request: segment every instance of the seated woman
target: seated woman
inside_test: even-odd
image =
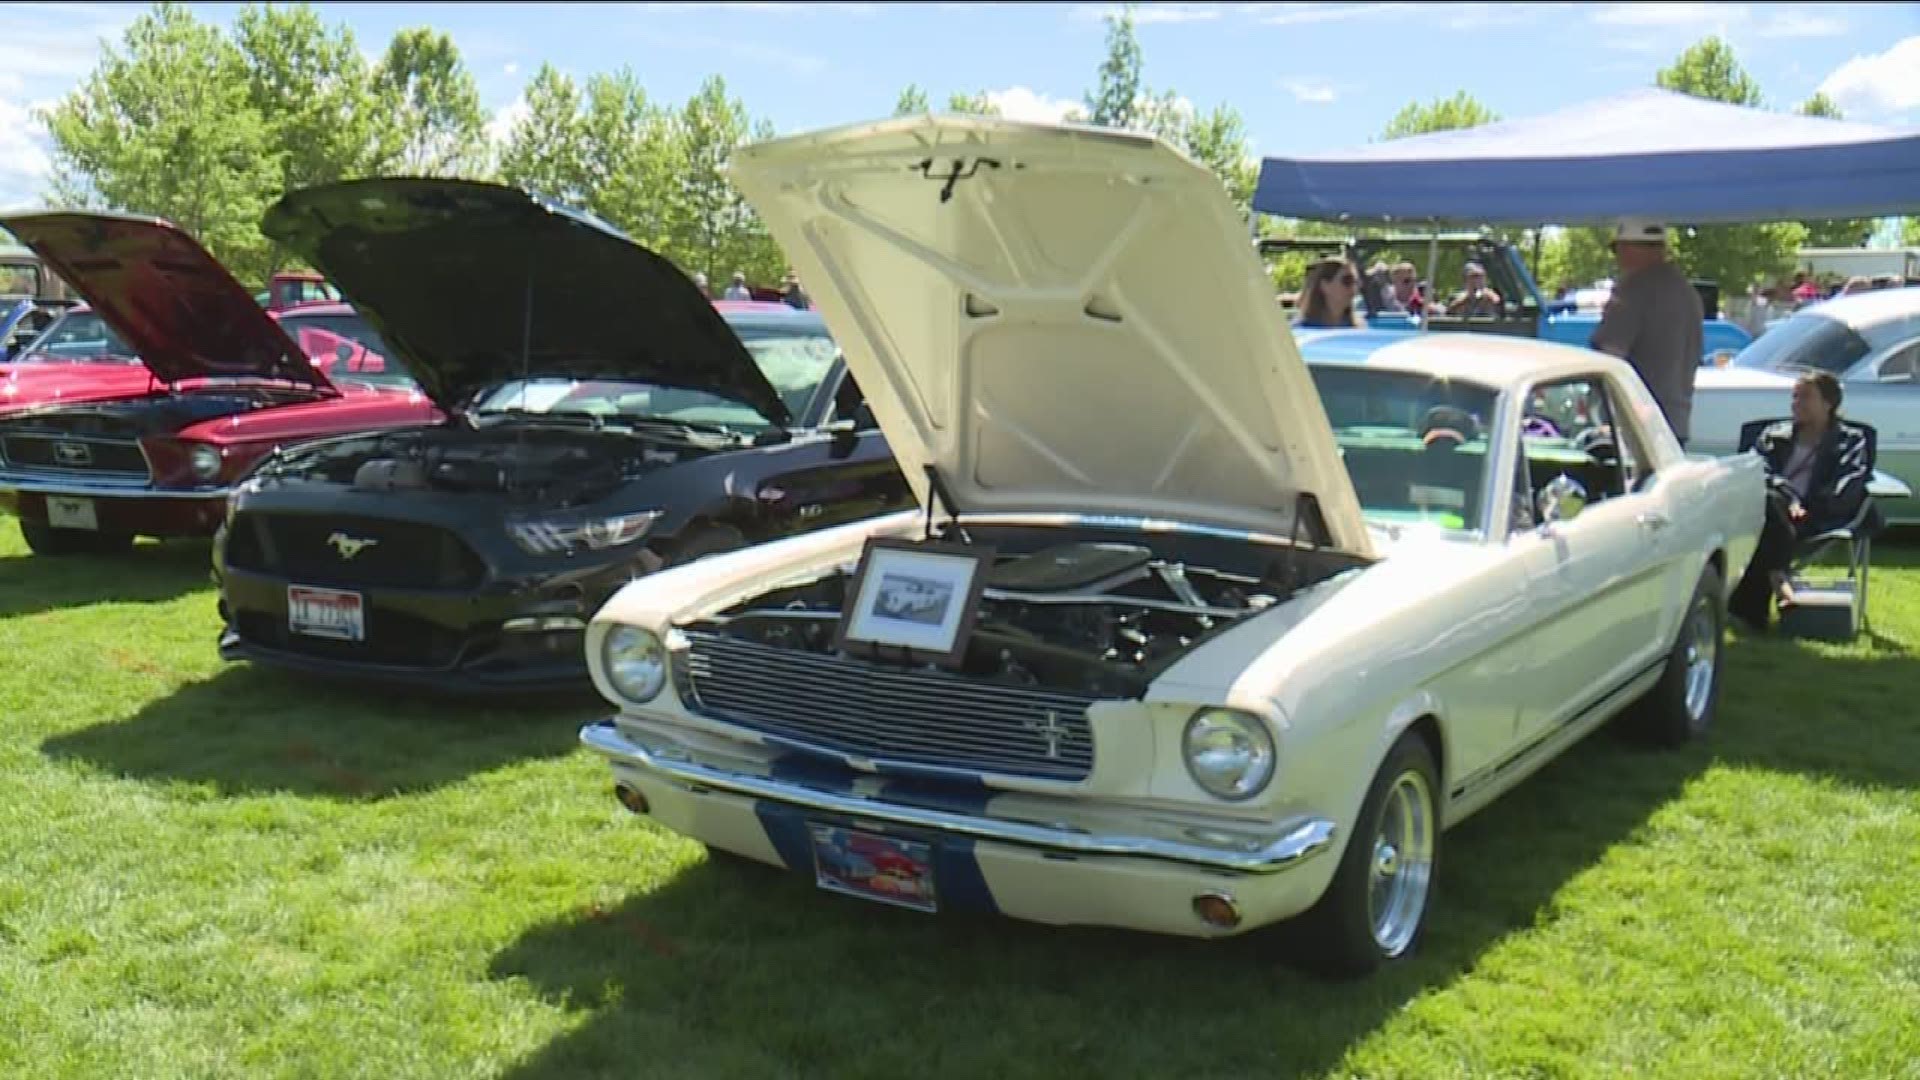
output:
[[[1309,267],[1302,290],[1301,315],[1294,325],[1299,328],[1354,328],[1366,325],[1354,308],[1354,302],[1359,284],[1359,276],[1353,264],[1344,258],[1330,257],[1316,262]]]
[[[1832,373],[1821,371],[1801,375],[1792,389],[1791,422],[1770,426],[1759,438],[1754,449],[1766,460],[1768,481],[1766,518],[1756,551],[1729,604],[1729,614],[1762,631],[1770,624],[1772,600],[1790,606],[1794,596],[1786,575],[1796,543],[1802,539],[1849,524],[1864,502],[1872,473],[1863,434],[1838,422],[1843,387]]]

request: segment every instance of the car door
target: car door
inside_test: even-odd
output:
[[[1860,366],[1844,383],[1843,416],[1872,425],[1877,432],[1876,469],[1903,481],[1916,492],[1920,492],[1920,326],[1915,326]],[[1895,520],[1909,520],[1920,517],[1920,498],[1884,500],[1881,504],[1882,511]]]
[[[783,534],[849,522],[910,506],[914,497],[852,375],[840,363],[823,383],[821,395],[808,411],[816,429],[825,434],[811,435],[777,451],[776,459],[758,486],[757,499],[772,534]]]
[[[1587,501],[1575,516],[1512,532],[1507,541],[1526,570],[1534,635],[1518,727],[1524,744],[1584,715],[1659,658],[1666,650],[1660,627],[1679,547],[1673,516],[1674,486],[1644,471],[1644,441],[1629,417],[1615,408],[1618,396],[1601,374],[1595,373],[1538,384],[1529,397],[1545,409],[1528,412],[1535,431],[1520,440],[1527,459],[1525,473],[1535,506],[1545,485],[1562,474],[1579,483]]]

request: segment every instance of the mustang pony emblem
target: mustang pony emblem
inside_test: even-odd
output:
[[[57,462],[64,466],[85,466],[91,464],[91,449],[86,443],[62,441],[55,444],[54,452]]]
[[[1046,741],[1046,756],[1050,759],[1058,759],[1060,755],[1060,742],[1071,733],[1070,729],[1060,724],[1058,714],[1050,710],[1044,713],[1044,718],[1040,720],[1029,718],[1023,720],[1023,726],[1039,735]]]
[[[326,542],[333,547],[343,561],[351,560],[363,550],[376,545],[378,540],[352,537],[340,531],[336,531],[328,537]]]

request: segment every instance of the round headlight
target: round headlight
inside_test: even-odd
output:
[[[667,662],[666,650],[660,638],[649,630],[631,626],[617,626],[603,638],[602,657],[607,678],[618,693],[633,703],[643,703],[657,696],[665,682]]]
[[[1228,709],[1209,708],[1200,710],[1188,721],[1183,738],[1183,757],[1189,773],[1200,787],[1218,798],[1237,801],[1252,797],[1264,789],[1274,774],[1276,754],[1272,739],[1261,719],[1248,714]]]
[[[194,446],[190,452],[190,462],[193,473],[201,480],[213,480],[219,473],[222,462],[220,451],[215,447],[203,444]]]

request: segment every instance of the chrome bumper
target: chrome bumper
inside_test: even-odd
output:
[[[143,482],[118,482],[95,479],[61,479],[0,472],[0,492],[27,493],[61,496],[99,498],[157,498],[183,500],[225,500],[231,488],[177,489],[157,489]]]
[[[610,719],[582,727],[579,737],[585,746],[613,761],[687,788],[713,789],[805,808],[1063,853],[1151,858],[1218,870],[1264,874],[1289,869],[1326,850],[1335,836],[1335,823],[1321,818],[1298,818],[1282,823],[1277,833],[1247,829],[1146,822],[1138,834],[1098,834],[1059,824],[1040,824],[905,805],[855,793],[822,790],[800,783],[698,762],[680,746],[644,746],[621,733]]]

